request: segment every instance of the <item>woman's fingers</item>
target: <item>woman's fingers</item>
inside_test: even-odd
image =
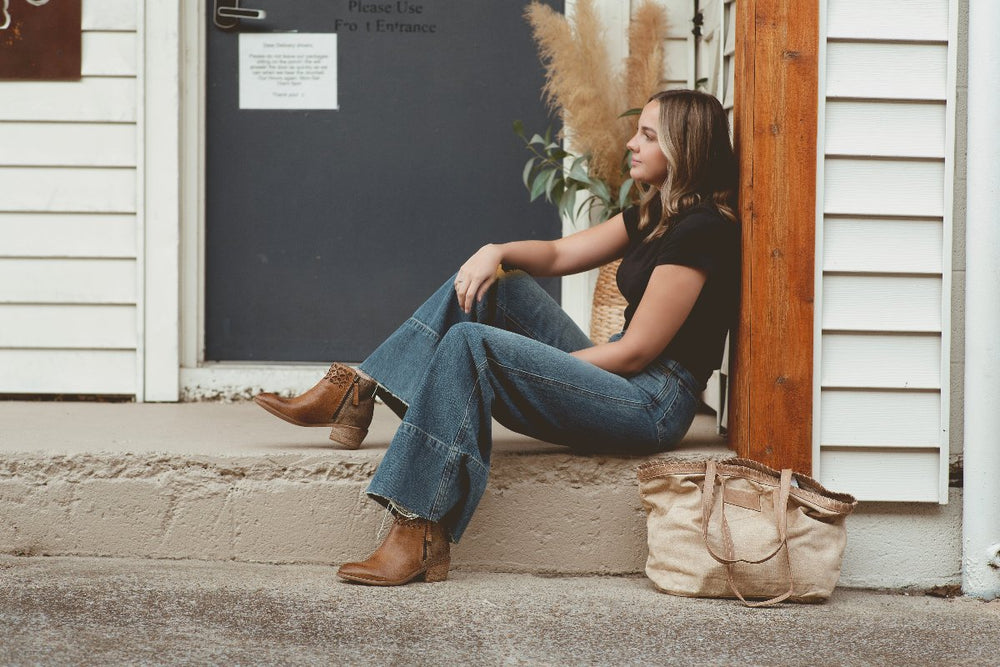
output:
[[[470,313],[475,304],[475,299],[480,281],[476,279],[471,279],[469,283],[465,288],[463,304],[463,309],[466,313]]]
[[[476,294],[472,289],[472,282],[469,278],[465,277],[460,273],[454,284],[457,299],[460,307],[466,313],[470,312],[471,308],[471,304],[469,298],[469,293]]]
[[[457,298],[460,306],[464,312],[469,313],[478,301],[482,300],[489,289],[496,280],[496,274],[491,275],[486,278],[471,278],[463,277],[461,273],[456,280],[454,286]]]
[[[487,292],[492,285],[497,279],[495,274],[488,280],[483,282],[477,291],[476,296],[476,302],[481,301],[485,296]]]

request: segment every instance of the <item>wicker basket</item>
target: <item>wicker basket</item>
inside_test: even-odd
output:
[[[593,297],[590,327],[590,338],[596,344],[607,342],[610,336],[620,332],[624,325],[624,311],[628,303],[618,289],[616,281],[617,270],[621,260],[617,260],[600,267]]]

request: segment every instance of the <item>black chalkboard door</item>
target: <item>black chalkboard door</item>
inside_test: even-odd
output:
[[[539,98],[544,76],[523,13],[525,2],[514,0],[242,0],[241,7],[265,10],[265,20],[244,20],[235,29],[220,31],[209,17],[207,39],[205,360],[260,361],[360,361],[481,244],[524,238],[556,238],[561,226],[552,206],[528,203],[520,178],[528,154],[510,128],[513,120],[521,118],[529,129],[541,131],[551,122]],[[239,109],[239,33],[337,33],[337,109]],[[557,281],[546,287],[558,294]]]

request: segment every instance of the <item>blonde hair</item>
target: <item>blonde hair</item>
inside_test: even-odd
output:
[[[660,237],[668,231],[672,221],[680,214],[704,201],[712,201],[725,218],[736,222],[738,167],[729,136],[728,118],[719,101],[713,96],[694,90],[672,90],[655,93],[648,102],[659,102],[658,143],[667,161],[668,172],[662,184],[645,188],[640,199],[639,210],[639,228],[644,229],[651,224],[655,227],[644,240],[648,241]],[[659,220],[652,220],[652,203],[658,198],[662,207]]]

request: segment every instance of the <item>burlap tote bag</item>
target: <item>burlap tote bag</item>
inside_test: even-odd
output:
[[[649,553],[645,572],[659,590],[676,595],[704,597],[737,597],[750,606],[761,606],[787,600],[798,602],[822,602],[830,596],[839,577],[846,538],[845,519],[857,503],[851,495],[829,492],[810,477],[787,470],[780,472],[744,458],[719,461],[680,463],[653,460],[638,467],[640,495],[646,511]],[[764,600],[752,604],[749,599]]]

